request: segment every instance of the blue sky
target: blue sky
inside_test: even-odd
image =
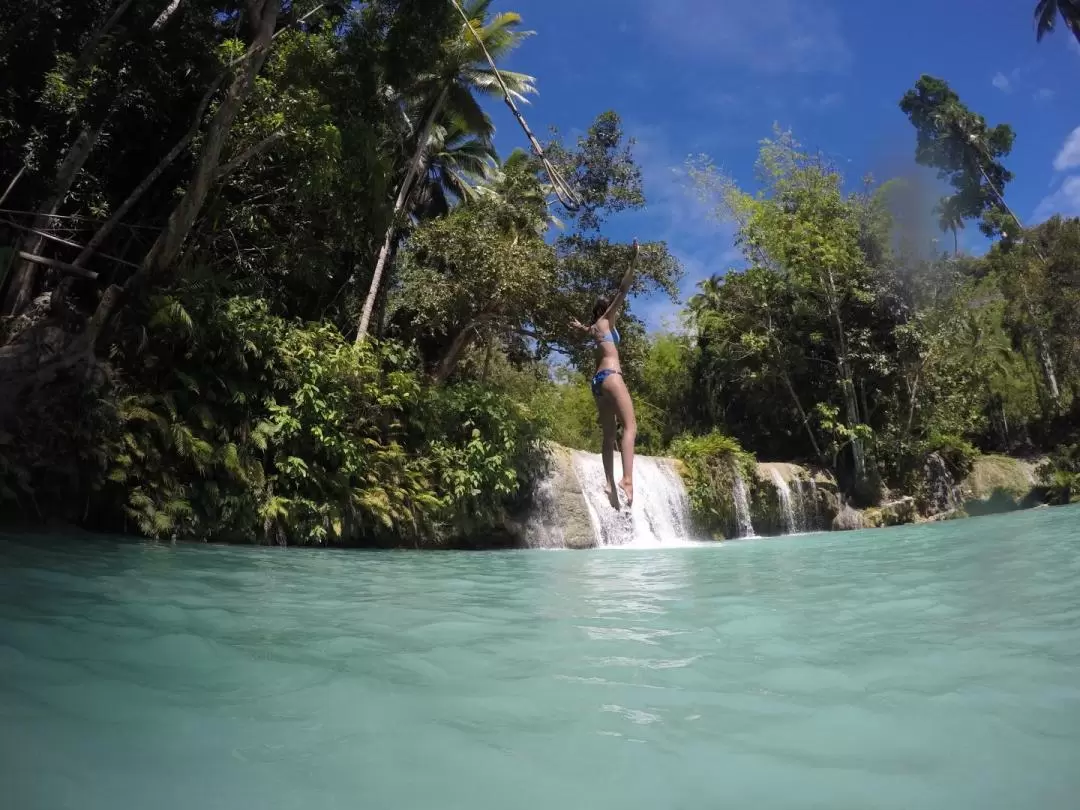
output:
[[[992,123],[1008,122],[1018,135],[1007,165],[1017,175],[1006,195],[1018,216],[1031,223],[1055,212],[1080,216],[1080,46],[1062,29],[1036,44],[1032,24],[1033,0],[984,0],[980,3],[927,0],[880,4],[845,0],[496,0],[492,9],[519,11],[526,29],[536,32],[505,64],[537,77],[539,93],[523,111],[538,136],[553,124],[570,136],[584,129],[598,113],[611,108],[620,113],[643,171],[648,211],[616,218],[604,230],[613,238],[664,239],[684,264],[683,298],[693,293],[697,282],[738,262],[729,228],[711,221],[704,209],[685,192],[675,172],[691,154],[706,153],[745,188],[753,188],[753,166],[760,140],[770,134],[774,121],[791,128],[803,144],[831,155],[853,184],[870,171],[880,180],[911,170],[915,133],[896,105],[922,72],[945,78],[968,105]],[[514,120],[501,104],[493,104],[500,151],[527,145]],[[653,329],[671,323],[677,308],[659,296],[632,305]],[[974,252],[984,249],[976,228],[970,226],[960,242]]]

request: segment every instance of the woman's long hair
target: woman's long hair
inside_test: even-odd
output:
[[[604,314],[610,308],[610,301],[607,297],[601,296],[595,300],[592,310],[592,324],[595,324]]]

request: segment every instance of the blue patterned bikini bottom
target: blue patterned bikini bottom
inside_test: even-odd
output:
[[[602,369],[596,373],[592,379],[591,388],[594,398],[601,395],[603,382],[610,376],[615,375],[621,376],[621,372],[613,369]]]

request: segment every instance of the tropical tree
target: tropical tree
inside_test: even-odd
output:
[[[1024,226],[1005,202],[1004,189],[1013,176],[1000,161],[1011,151],[1015,135],[1007,123],[989,127],[983,117],[970,110],[944,80],[924,74],[900,101],[900,108],[910,119],[917,132],[916,161],[921,165],[937,168],[939,179],[948,181],[954,190],[954,194],[941,200],[938,209],[943,227],[955,231],[958,221],[980,217],[980,229],[987,236],[1015,236]],[[1060,390],[1049,340],[1033,297],[1022,290],[1023,300],[1029,312],[1037,354],[1050,399],[1056,407],[1060,399]]]
[[[432,147],[432,132],[447,112],[477,136],[490,137],[494,127],[477,99],[478,93],[497,95],[503,92],[484,52],[496,60],[506,56],[530,33],[516,30],[521,22],[520,15],[512,12],[499,13],[488,20],[489,0],[472,0],[462,6],[470,25],[462,24],[444,44],[436,62],[409,92],[416,103],[410,105],[413,119],[423,121],[415,136],[415,145],[404,178],[400,184],[360,318],[356,341],[361,343],[367,335],[385,269],[403,216],[414,192],[414,187]],[[535,93],[534,79],[524,74],[500,70],[504,83],[515,98],[523,102],[527,94]]]
[[[1041,41],[1044,35],[1053,31],[1060,15],[1061,20],[1080,43],[1080,2],[1076,0],[1039,0],[1036,5],[1034,16],[1035,20],[1037,41]]]
[[[428,152],[425,157],[423,170],[417,181],[412,212],[419,220],[449,214],[453,203],[475,198],[477,189],[493,177],[499,161],[491,138],[473,135],[461,120],[451,120],[433,128]]]
[[[900,101],[900,107],[917,130],[916,162],[922,165],[937,169],[939,179],[947,181],[955,192],[941,200],[938,209],[943,230],[956,230],[965,219],[981,218],[980,228],[988,237],[1000,232],[995,214],[1005,212],[1004,190],[1013,176],[1001,162],[1011,151],[1015,136],[1011,128],[1005,123],[990,128],[983,117],[971,111],[945,81],[924,74]]]

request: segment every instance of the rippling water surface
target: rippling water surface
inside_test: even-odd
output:
[[[460,808],[466,809],[675,808],[1076,808],[1080,797],[1080,510],[1065,508],[883,532],[748,541],[715,547],[644,551],[469,553],[351,553],[178,547],[0,536],[0,774],[5,806],[15,809]]]

